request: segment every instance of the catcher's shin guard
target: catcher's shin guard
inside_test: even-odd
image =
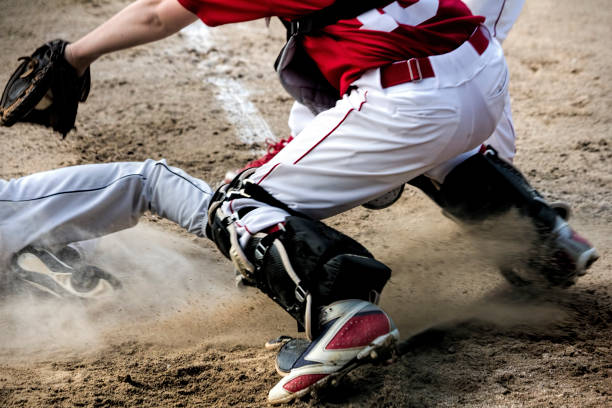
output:
[[[213,198],[209,213],[209,222],[206,235],[213,240],[224,255],[232,260],[235,267],[243,276],[245,282],[259,288],[291,315],[312,340],[321,329],[318,325],[320,308],[336,301],[347,299],[361,299],[376,303],[379,295],[390,276],[390,269],[376,259],[361,245],[347,236],[323,224],[296,213],[274,199],[260,186],[239,177],[223,188]],[[273,233],[259,233],[252,237],[244,249],[240,246],[234,225],[237,215],[226,215],[221,208],[221,203],[241,196],[252,198],[273,205],[281,206],[289,212],[295,214],[288,217]]]
[[[535,227],[538,238],[527,262],[528,267],[540,272],[552,286],[568,286],[574,283],[576,278],[584,273],[598,258],[596,250],[583,238],[578,235],[566,222],[569,212],[568,207],[549,204],[527,181],[519,171],[509,163],[499,158],[493,149],[489,148],[482,153],[474,155],[457,166],[449,173],[441,186],[436,186],[430,181],[421,176],[409,183],[420,188],[442,208],[452,218],[465,223],[474,223],[505,212],[513,208],[518,209],[519,213],[529,218]],[[513,266],[501,265],[501,271],[512,284],[523,285],[528,283],[512,273]]]

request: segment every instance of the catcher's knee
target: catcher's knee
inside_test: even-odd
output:
[[[247,196],[270,205],[279,205],[288,212],[292,213],[284,204],[277,202],[262,188],[244,179],[238,179],[219,190],[213,199],[209,212],[209,222],[206,235],[213,240],[224,255],[229,258],[248,284],[258,287],[292,316],[311,338],[318,333],[318,314],[321,307],[338,300],[349,299],[361,299],[376,302],[391,273],[389,268],[377,260],[360,243],[324,224],[294,212],[282,223],[278,225],[274,232],[261,232],[254,235],[245,246],[241,247],[235,225],[238,214],[225,214],[220,207],[224,201]]]

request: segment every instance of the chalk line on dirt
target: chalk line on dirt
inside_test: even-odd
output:
[[[224,71],[231,67],[224,65],[218,56],[208,52],[207,57],[204,81],[214,85],[220,90],[214,95],[220,103],[228,118],[236,126],[238,137],[243,143],[250,144],[263,142],[267,139],[275,139],[274,135],[256,107],[249,101],[250,91],[238,81],[228,76]],[[199,52],[206,53],[214,47],[217,42],[208,27],[201,22],[197,22],[185,28],[181,32],[189,46]]]

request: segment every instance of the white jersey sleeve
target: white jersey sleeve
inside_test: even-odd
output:
[[[504,41],[519,15],[526,0],[463,0],[465,4],[469,7],[473,14],[480,15],[485,17],[485,24],[491,33],[500,43]]]

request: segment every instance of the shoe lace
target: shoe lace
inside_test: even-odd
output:
[[[252,161],[246,164],[241,170],[245,170],[249,168],[259,167],[268,162],[280,152],[294,137],[290,136],[288,138],[284,138],[278,141],[275,141],[271,139],[266,139],[267,148],[266,150],[266,154],[260,158]]]

